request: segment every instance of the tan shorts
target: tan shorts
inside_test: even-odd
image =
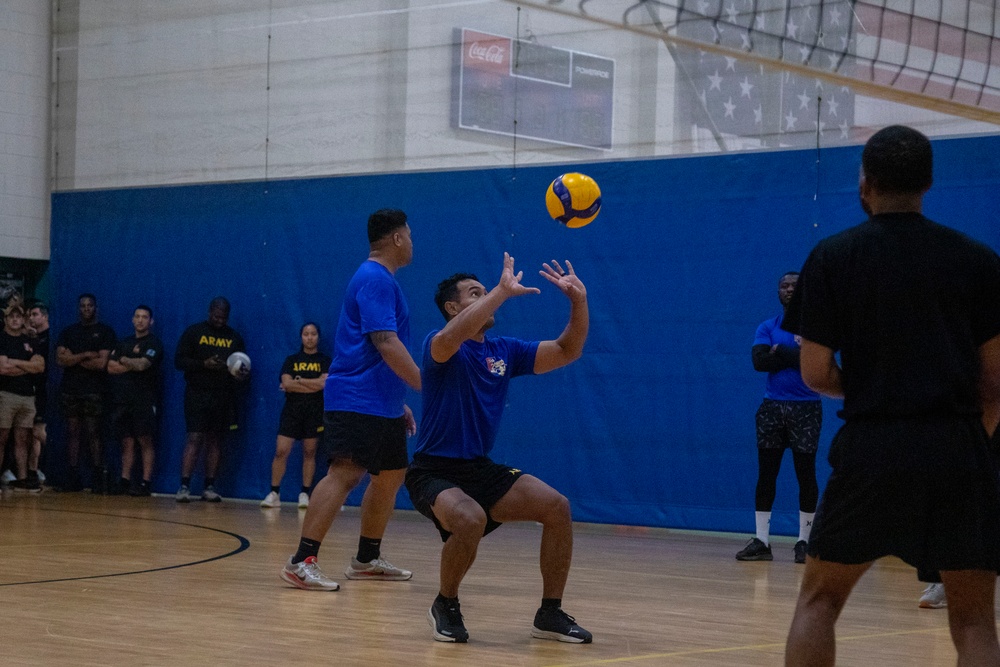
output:
[[[35,400],[33,396],[24,396],[0,390],[0,429],[23,428],[32,428],[35,414]]]

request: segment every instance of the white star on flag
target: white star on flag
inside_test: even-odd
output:
[[[679,47],[679,63],[686,72],[678,93],[678,113],[692,126],[705,128],[723,139],[742,137],[757,140],[752,146],[790,147],[815,145],[818,133],[825,142],[843,143],[849,139],[854,120],[854,93],[849,88],[825,84],[821,79],[780,69],[780,61],[835,71],[851,63],[847,47],[853,47],[851,0],[824,0],[822,6],[810,0],[681,0],[676,21],[678,37],[771,58],[777,67],[769,67],[728,54],[716,54],[697,49]],[[835,51],[824,44],[839,44],[845,48]]]

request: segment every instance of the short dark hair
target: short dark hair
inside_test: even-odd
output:
[[[300,337],[307,326],[312,326],[316,328],[317,334],[319,336],[321,335],[321,331],[320,326],[316,323],[311,321],[307,321],[309,322],[304,323],[300,329]]]
[[[801,274],[797,271],[788,271],[784,273],[779,277],[779,284],[785,278],[789,276],[795,276],[797,277]]]
[[[78,303],[86,298],[92,300],[95,306],[97,305],[97,300],[95,295],[91,293],[83,293],[78,296]]]
[[[46,316],[50,314],[47,306],[44,302],[36,300],[32,300],[27,306],[27,311],[29,312],[34,309],[38,309],[40,313]]]
[[[140,304],[135,307],[134,312],[140,310],[144,310],[148,312],[150,319],[154,318],[153,317],[153,309],[147,305]]]
[[[229,301],[224,297],[218,296],[213,298],[209,305],[209,312],[217,308],[220,308],[226,311],[227,313],[230,312],[231,308]]]
[[[877,191],[890,194],[920,194],[931,186],[933,179],[933,155],[929,139],[917,130],[902,125],[892,125],[877,132],[867,141],[862,154],[862,168],[866,182]]]
[[[369,215],[367,226],[367,231],[369,243],[373,243],[383,238],[397,229],[403,227],[407,224],[407,216],[402,210],[396,209],[381,209]]]
[[[470,273],[457,273],[443,280],[438,284],[434,299],[436,304],[446,321],[450,319],[445,307],[445,303],[455,300],[458,296],[457,283],[467,280],[473,280],[478,281],[478,277]]]

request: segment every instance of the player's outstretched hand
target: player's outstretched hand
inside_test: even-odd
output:
[[[573,302],[578,302],[586,299],[586,287],[577,276],[570,260],[565,260],[565,271],[557,260],[553,259],[551,263],[543,263],[543,269],[538,273],[556,286]]]
[[[520,282],[523,276],[523,270],[514,274],[514,258],[506,252],[504,254],[504,266],[500,280],[497,287],[510,297],[528,294],[540,294],[540,289],[533,287],[523,286]]]

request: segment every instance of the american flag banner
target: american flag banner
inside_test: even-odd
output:
[[[795,147],[815,145],[818,138],[824,146],[849,141],[854,120],[854,94],[849,88],[807,76],[712,51],[678,48],[678,115],[724,139],[735,137],[752,140],[761,147]],[[678,11],[677,36],[775,60],[828,71],[838,70],[851,52],[853,14],[848,0],[685,0]]]

